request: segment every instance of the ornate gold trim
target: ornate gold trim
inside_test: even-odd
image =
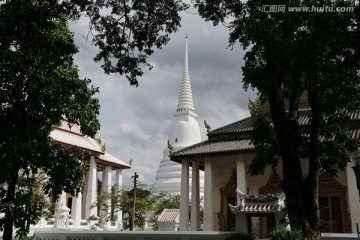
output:
[[[259,195],[274,194],[279,193],[283,191],[281,185],[281,179],[279,175],[275,169],[274,168],[266,184],[259,188]]]
[[[217,215],[219,226],[219,231],[228,231],[227,227],[228,223],[224,220],[227,219],[228,209],[227,199],[230,197],[237,197],[236,193],[237,185],[237,180],[236,171],[234,168],[231,176],[228,182],[224,187],[220,189],[220,211]]]
[[[339,183],[335,178],[326,173],[319,175],[319,188],[318,196],[321,197],[335,196],[340,198],[341,206],[342,217],[343,227],[343,233],[351,233],[351,220],[350,215],[348,209],[347,193],[348,191],[347,186],[344,185]]]

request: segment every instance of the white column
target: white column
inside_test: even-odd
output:
[[[106,166],[103,172],[102,177],[102,191],[106,193],[110,193],[111,191],[111,187],[112,183],[111,174],[112,170],[111,166]]]
[[[192,164],[192,182],[191,203],[191,230],[194,231],[199,231],[200,229],[200,200],[199,191],[200,187],[199,182],[199,161],[193,161]]]
[[[242,157],[238,157],[237,160],[237,188],[241,190],[243,193],[247,194],[247,189],[246,174],[245,159]],[[240,204],[240,200],[238,196],[237,200],[237,204]]]
[[[77,227],[80,226],[81,219],[82,217],[81,212],[82,214],[82,193],[80,192],[77,197],[72,197],[71,215],[71,219],[73,220],[73,227]]]
[[[92,215],[97,216],[97,209],[96,207],[92,208],[89,207],[96,201],[97,193],[97,166],[95,158],[95,156],[91,156],[90,159],[90,163],[88,175],[88,182],[87,187],[85,191],[87,192],[86,201],[85,217],[86,219]]]
[[[238,156],[237,159],[237,188],[241,191],[247,194],[247,190],[246,173],[245,162],[245,158]],[[236,230],[245,232],[248,231],[248,224],[246,214],[236,214]],[[237,196],[237,205],[241,204],[239,196]]]
[[[89,181],[89,171],[87,171],[85,178],[85,182],[82,193],[82,198],[81,215],[81,219],[86,219],[86,214],[87,210],[86,212],[87,207],[86,203],[88,194],[87,192]]]
[[[122,174],[122,169],[117,169],[115,173],[115,186],[117,186],[118,190],[121,190],[122,188],[122,181],[123,183]]]
[[[122,180],[123,182],[122,175],[122,169],[117,169],[115,173],[115,187],[117,187],[118,194],[120,191],[122,191]],[[117,223],[118,229],[123,229],[123,219],[122,215],[123,215],[121,210],[119,209],[116,210],[119,211],[115,214],[117,214]]]
[[[351,166],[356,166],[356,162],[351,162],[347,164],[346,170],[347,180],[348,191],[349,211],[351,216],[352,232],[355,233],[357,232],[356,223],[358,223],[360,218],[360,211],[359,213],[360,206],[359,191],[357,188],[355,173]]]
[[[213,168],[212,164],[211,159],[205,159],[204,162],[205,174],[204,195],[204,231],[215,231],[215,225],[214,227],[215,220],[215,216],[213,190]]]
[[[182,160],[181,184],[180,207],[180,231],[189,231],[189,160]]]
[[[111,192],[111,170],[112,172],[111,166],[106,166],[102,174],[102,192],[106,194],[110,194]],[[102,217],[101,222],[101,227],[105,229],[106,229],[111,226],[110,220],[111,208],[111,203],[109,198],[108,201],[103,204],[106,204],[107,206],[107,210],[101,209],[100,216]]]

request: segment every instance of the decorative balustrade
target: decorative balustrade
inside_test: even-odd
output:
[[[50,231],[35,231],[34,237],[35,236],[34,240],[206,240],[223,240],[223,233],[217,232],[162,232],[158,231],[150,232],[145,232],[113,231],[88,231],[54,230]]]

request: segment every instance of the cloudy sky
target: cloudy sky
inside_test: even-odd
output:
[[[91,78],[94,85],[99,87],[100,91],[99,98],[101,106],[100,117],[101,129],[97,135],[105,142],[107,151],[126,162],[133,158],[132,169],[124,171],[123,180],[125,184],[130,184],[131,176],[136,171],[140,176],[140,180],[148,185],[153,184],[160,161],[163,156],[163,150],[167,146],[168,134],[173,114],[176,109],[183,69],[185,41],[185,35],[188,34],[189,61],[190,78],[195,107],[202,135],[202,140],[206,140],[206,130],[203,124],[205,119],[213,129],[238,120],[249,115],[247,108],[248,98],[255,99],[255,94],[251,92],[245,92],[242,87],[242,76],[241,67],[244,63],[243,57],[244,53],[240,46],[236,46],[232,51],[228,46],[228,30],[222,26],[214,27],[211,23],[207,23],[196,14],[194,9],[190,9],[190,13],[184,12],[182,16],[181,29],[172,35],[169,44],[158,50],[150,58],[150,63],[155,67],[150,71],[145,70],[137,88],[130,86],[126,78],[118,74],[106,75],[98,64],[93,61],[97,49],[84,39],[87,29],[85,21],[70,25],[75,34],[76,42],[79,47],[79,52],[74,59],[79,67],[81,76]]]

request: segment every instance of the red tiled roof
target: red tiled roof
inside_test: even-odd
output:
[[[50,134],[50,137],[55,141],[61,145],[72,147],[75,147],[82,150],[86,150],[97,156],[100,161],[99,162],[106,166],[107,165],[111,166],[115,169],[131,168],[131,166],[123,161],[108,153],[102,151],[101,147],[96,140],[90,137],[81,134],[80,129],[77,125],[72,125],[70,128],[67,121],[63,120],[58,128],[54,129]]]
[[[177,217],[179,214],[180,210],[178,209],[164,209],[160,216],[159,215],[158,222],[171,222],[175,221]]]

